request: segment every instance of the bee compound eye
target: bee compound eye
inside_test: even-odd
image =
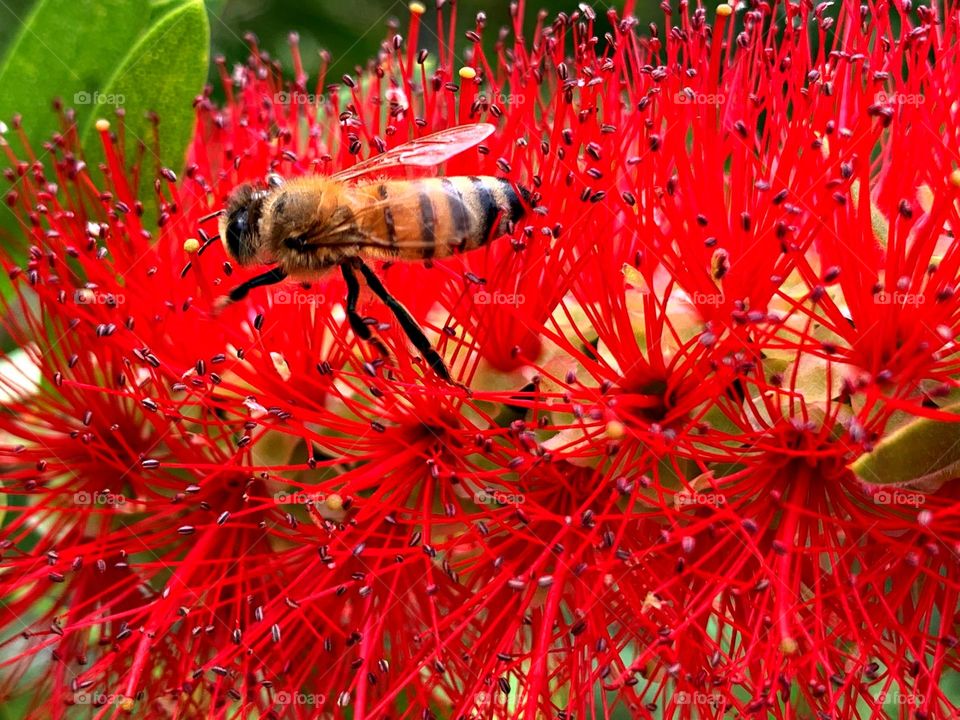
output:
[[[235,216],[231,217],[227,225],[226,232],[226,239],[228,250],[235,259],[240,260],[242,235],[248,231],[248,213],[246,208],[237,212]]]

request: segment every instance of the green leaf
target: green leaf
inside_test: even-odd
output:
[[[920,418],[905,425],[881,440],[873,451],[860,457],[851,465],[851,469],[864,482],[877,485],[912,483],[919,485],[935,487],[960,473],[960,405],[954,405],[943,410],[957,415],[957,422],[950,422]]]
[[[152,183],[160,166],[179,171],[183,165],[186,148],[192,135],[195,117],[192,102],[202,89],[206,78],[209,58],[209,25],[203,0],[183,0],[157,20],[130,50],[106,84],[104,92],[107,96],[121,99],[125,112],[126,157],[134,157],[140,142],[147,148],[141,171],[140,197],[145,201],[152,197]],[[98,146],[94,124],[97,118],[89,117],[82,135],[84,146],[89,150]],[[159,118],[159,158],[155,153],[154,127],[147,114],[152,112]]]
[[[104,90],[108,78],[115,70],[118,59],[124,56],[147,25],[149,11],[143,4],[126,0],[39,0],[0,62],[0,119],[7,121],[16,113],[22,114],[25,131],[35,149],[60,126],[58,119],[51,109],[51,101],[58,96],[69,106],[76,106],[81,113],[87,109],[83,93],[91,100]]]
[[[107,79],[147,25],[148,11],[143,4],[126,0],[38,0],[23,22],[0,62],[0,119],[8,123],[15,114],[21,114],[24,134],[43,162],[42,144],[60,127],[60,120],[52,108],[53,99],[59,97],[68,105],[76,108],[79,117],[101,113],[106,109],[92,102],[100,100]],[[19,234],[20,227],[12,211],[4,203],[0,212],[0,232],[6,236]],[[12,132],[7,138],[21,157],[26,156]],[[9,296],[9,288],[0,288],[5,296]],[[4,155],[0,165],[8,164]]]
[[[158,19],[171,10],[182,4],[184,0],[149,0],[150,12],[151,21]],[[219,15],[223,8],[224,0],[206,0],[204,2],[209,14],[215,15]]]

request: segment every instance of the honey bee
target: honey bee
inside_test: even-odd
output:
[[[394,315],[410,340],[439,376],[450,382],[449,370],[410,314],[386,289],[365,260],[414,261],[441,258],[477,248],[509,232],[531,206],[529,192],[505,179],[487,176],[455,176],[414,180],[394,179],[372,180],[361,178],[377,171],[398,167],[432,167],[480,143],[495,130],[491,124],[475,124],[448,129],[411,141],[330,176],[307,176],[286,180],[276,175],[268,176],[266,188],[244,183],[233,190],[219,219],[219,235],[229,255],[241,266],[272,265],[271,269],[232,289],[225,301],[239,301],[255,288],[279,283],[286,279],[313,280],[338,265],[347,284],[346,313],[353,332],[364,341],[375,342],[370,329],[356,310],[360,287],[357,272]]]

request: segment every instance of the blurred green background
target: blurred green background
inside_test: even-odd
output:
[[[324,49],[331,51],[333,78],[374,57],[385,34],[389,18],[400,18],[402,34],[409,14],[407,1],[373,0],[350,0],[344,3],[324,0],[207,0],[211,34],[211,57],[222,54],[230,64],[244,60],[247,54],[244,33],[255,32],[262,48],[275,57],[287,60],[288,33],[295,30],[300,34],[302,52],[309,72],[317,66],[317,51]],[[463,39],[463,31],[471,28],[476,13],[482,10],[488,15],[489,38],[495,38],[497,29],[508,22],[508,0],[489,2],[462,0],[457,3],[459,38]],[[0,53],[5,48],[31,10],[34,0],[1,0],[0,5]],[[543,8],[552,12],[577,10],[577,0],[536,0],[527,4],[528,27],[535,19],[536,10]],[[662,17],[657,2],[639,2],[643,22]],[[591,2],[601,17],[609,6],[622,8],[624,2]],[[420,45],[431,49],[436,45],[431,32],[424,31]],[[426,0],[428,25],[433,28],[434,0]],[[148,0],[130,0],[146,5]]]

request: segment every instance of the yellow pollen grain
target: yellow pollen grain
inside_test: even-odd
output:
[[[120,701],[119,706],[122,711],[126,713],[131,713],[135,706],[135,702],[133,698],[129,697],[125,697]]]
[[[475,69],[471,67],[461,67],[458,72],[460,78],[466,80],[471,80],[475,78],[477,74]]]
[[[622,422],[615,420],[611,420],[606,425],[605,431],[607,436],[612,439],[619,439],[623,438],[626,432],[626,428]]]
[[[111,126],[109,120],[103,118],[99,118],[95,123],[95,127],[98,132],[105,132],[109,131]]]
[[[716,14],[721,17],[728,17],[733,13],[733,9],[731,5],[724,3],[717,6]]]
[[[949,177],[949,181],[952,186],[956,188],[960,188],[960,168],[950,173]]]
[[[411,14],[418,15],[423,15],[426,11],[426,7],[423,3],[417,2],[413,2],[409,4],[409,10]]]
[[[793,655],[797,653],[799,646],[796,640],[791,637],[784,637],[780,643],[780,651],[786,655]]]
[[[183,250],[188,254],[192,254],[198,251],[200,247],[200,243],[198,239],[194,238],[189,238],[183,242]]]
[[[343,500],[342,496],[336,493],[332,493],[326,497],[325,504],[328,509],[335,512],[343,509],[344,500]]]

